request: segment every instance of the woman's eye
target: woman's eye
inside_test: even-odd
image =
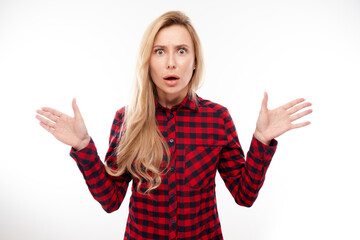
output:
[[[186,52],[186,50],[184,49],[179,49],[178,52],[180,54],[185,54]]]
[[[156,50],[155,52],[160,55],[164,54],[164,50],[160,49]]]

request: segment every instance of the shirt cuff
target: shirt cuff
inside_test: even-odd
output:
[[[91,137],[88,145],[84,148],[80,150],[79,151],[72,147],[70,152],[70,156],[79,164],[82,165],[86,165],[92,162],[96,161],[97,157],[98,157],[97,150],[93,141]]]
[[[257,140],[255,136],[253,135],[252,141],[250,147],[250,151],[252,155],[263,160],[267,162],[271,160],[276,150],[278,143],[278,141],[274,139],[272,139],[269,145],[263,144],[261,141]]]

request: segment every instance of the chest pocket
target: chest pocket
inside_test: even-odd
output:
[[[210,186],[214,183],[215,179],[218,162],[221,147],[217,146],[203,146],[191,145],[186,148],[186,152],[184,164],[184,178],[185,184],[191,187],[196,189],[200,189],[205,188]]]

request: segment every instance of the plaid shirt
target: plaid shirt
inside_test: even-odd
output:
[[[167,142],[171,154],[170,171],[162,176],[162,183],[158,188],[152,191],[151,198],[136,191],[137,180],[127,172],[119,177],[112,177],[107,174],[99,157],[92,139],[87,147],[79,151],[72,149],[70,154],[75,160],[85,179],[89,189],[94,198],[100,203],[105,211],[111,213],[119,208],[126,194],[129,182],[133,179],[127,224],[124,239],[132,240],[151,239],[179,239],[183,240],[187,239],[206,240],[223,239],[217,208],[215,189],[215,178],[217,169],[237,204],[249,207],[253,204],[264,181],[265,174],[277,146],[277,140],[272,140],[269,146],[264,145],[253,137],[246,161],[240,145],[235,127],[228,110],[220,105],[196,96],[198,100],[198,104],[186,97],[180,104],[169,109],[163,107],[155,101],[158,126]],[[124,107],[116,113],[111,130],[108,150],[105,161],[116,163],[115,149],[118,144],[120,128],[124,118]]]

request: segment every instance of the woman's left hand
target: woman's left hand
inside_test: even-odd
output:
[[[310,123],[309,121],[295,124],[292,122],[301,118],[311,113],[313,109],[310,109],[300,112],[299,111],[307,107],[311,106],[310,102],[303,103],[306,99],[300,98],[292,101],[284,105],[272,110],[267,109],[268,96],[266,92],[265,92],[256,126],[256,129],[254,135],[256,139],[267,145],[269,145],[272,139],[273,139],[292,129],[303,127],[309,125]]]

